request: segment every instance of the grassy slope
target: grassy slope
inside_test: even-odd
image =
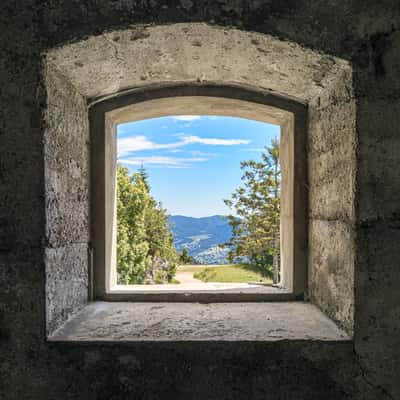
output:
[[[253,282],[272,283],[271,279],[254,270],[247,265],[237,264],[231,264],[233,265],[213,266],[188,266],[187,270],[194,272],[194,278],[198,279],[204,282],[228,282],[232,283]]]

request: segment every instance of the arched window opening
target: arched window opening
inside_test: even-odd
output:
[[[268,299],[277,300],[301,297],[305,289],[306,218],[305,117],[305,107],[290,100],[237,87],[195,85],[191,86],[174,86],[136,91],[121,97],[97,103],[91,110],[92,154],[92,225],[94,270],[93,275],[93,297],[114,300],[238,301]]]

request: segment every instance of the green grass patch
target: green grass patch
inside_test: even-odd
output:
[[[194,273],[193,277],[204,282],[215,282],[238,283],[256,282],[261,283],[272,283],[270,277],[257,270],[258,269],[247,264],[230,264],[232,265],[216,266],[208,266]]]
[[[269,278],[272,280],[273,272],[273,267],[270,265],[265,266],[263,265],[259,265],[247,263],[244,263],[240,264],[241,268],[260,274],[264,277]]]

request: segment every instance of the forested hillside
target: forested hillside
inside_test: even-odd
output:
[[[188,252],[197,262],[207,264],[223,264],[227,262],[227,258],[228,250],[217,247],[229,241],[231,237],[232,231],[228,221],[224,216],[218,215],[207,217],[196,218],[178,215],[169,216],[169,226],[174,235],[174,242],[178,251],[182,251],[185,247]]]

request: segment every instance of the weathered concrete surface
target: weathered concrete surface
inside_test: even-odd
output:
[[[184,82],[197,81],[245,84],[286,94],[299,99],[308,100],[323,92],[325,87],[335,85],[339,76],[343,77],[343,70],[349,69],[346,61],[321,54],[292,43],[279,40],[270,36],[254,32],[214,27],[204,24],[175,24],[173,25],[140,27],[140,37],[137,29],[121,30],[95,37],[50,51],[47,56],[48,62],[56,66],[71,83],[88,99],[96,98],[119,92],[127,89],[165,82]]]
[[[89,232],[89,139],[88,116],[85,98],[56,71],[47,67],[46,74],[47,105],[45,118],[44,153],[46,214],[46,235],[45,239],[47,322],[47,328],[49,333],[87,302],[88,296],[88,254]]]
[[[348,83],[351,78],[351,72],[345,68],[341,73],[341,79],[337,79],[331,87],[312,99],[309,108],[309,140],[308,144],[309,180],[309,295],[311,300],[349,332],[354,332],[354,285],[355,253],[355,220],[356,161],[355,106],[353,95]]]
[[[116,399],[120,398],[165,399],[171,398],[258,399],[400,399],[399,362],[399,225],[400,217],[398,197],[400,192],[398,168],[400,164],[399,51],[400,12],[397,0],[370,1],[350,0],[346,2],[301,0],[285,2],[264,0],[234,1],[171,1],[155,0],[138,2],[101,0],[95,2],[81,1],[17,1],[4,0],[2,4],[0,46],[0,222],[0,351],[0,397],[7,399]],[[351,61],[356,105],[355,248],[354,350],[346,346],[282,342],[265,343],[186,344],[83,346],[45,343],[45,228],[44,140],[43,112],[46,107],[46,97],[43,88],[41,53],[53,47],[110,30],[126,29],[132,24],[186,22],[207,22],[275,35]]]
[[[52,50],[47,55],[46,60],[52,68],[56,67],[71,84],[90,101],[129,89],[168,82],[207,82],[240,84],[261,90],[267,89],[309,104],[309,183],[310,229],[309,240],[310,299],[349,332],[353,333],[354,305],[354,203],[356,162],[355,115],[351,69],[347,61],[310,50],[293,43],[280,40],[260,33],[214,27],[204,24],[175,24],[164,26],[149,26],[108,33]]]
[[[218,303],[210,304],[188,303],[118,303],[94,302],[87,306],[50,337],[52,341],[120,341],[124,342],[139,341],[243,341],[309,340],[322,341],[350,341],[350,337],[313,305],[301,302],[275,303]]]

